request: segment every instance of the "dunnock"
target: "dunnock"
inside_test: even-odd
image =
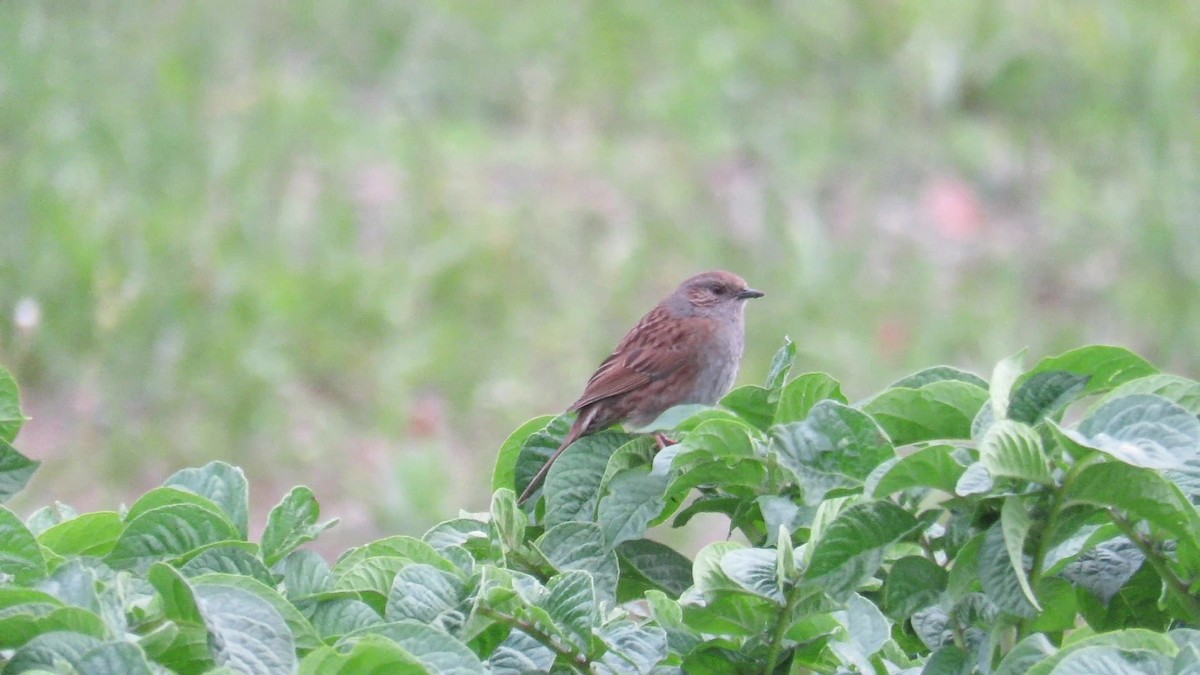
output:
[[[604,360],[589,380],[582,395],[567,411],[578,411],[578,416],[561,444],[524,490],[518,502],[523,503],[541,486],[552,464],[565,449],[578,439],[620,422],[643,427],[672,406],[687,403],[714,404],[729,390],[736,377],[744,347],[744,300],[764,296],[762,292],[750,289],[742,278],[726,271],[711,271],[689,278],[641,319],[624,337],[611,355]]]

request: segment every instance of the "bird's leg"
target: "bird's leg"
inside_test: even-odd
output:
[[[655,432],[653,435],[655,441],[660,451],[669,446],[678,443],[660,432]]]

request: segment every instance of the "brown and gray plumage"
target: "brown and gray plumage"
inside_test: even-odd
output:
[[[581,397],[567,411],[578,411],[579,415],[561,444],[522,493],[518,503],[524,503],[539,489],[556,458],[576,440],[617,423],[627,422],[636,427],[647,425],[672,406],[687,403],[714,404],[730,389],[736,377],[744,346],[744,304],[747,299],[762,297],[763,293],[748,287],[742,278],[729,272],[711,271],[689,278],[641,319],[624,337],[610,356],[603,361],[588,382]]]

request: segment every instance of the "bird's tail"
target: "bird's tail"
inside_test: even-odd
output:
[[[560,445],[536,474],[522,493],[518,500],[518,505],[522,505],[542,486],[551,467],[562,452],[585,433],[596,414],[596,408],[581,413],[576,419],[568,433]]]

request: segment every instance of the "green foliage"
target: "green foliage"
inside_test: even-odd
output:
[[[1075,350],[1024,371],[1018,356],[999,363],[990,381],[946,366],[923,370],[851,406],[828,374],[789,375],[795,348],[788,342],[775,357],[764,386],[736,389],[718,408],[681,407],[656,422],[678,442],[660,451],[648,436],[613,430],[580,439],[562,454],[537,498],[519,508],[514,495],[566,431],[568,419],[544,417],[521,427],[500,449],[489,510],[441,522],[419,538],[399,534],[350,549],[331,564],[301,547],[329,527],[311,490],[294,487],[271,512],[259,542],[247,537],[249,488],[241,470],[221,462],[179,472],[123,510],[78,514],[60,504],[24,519],[0,506],[0,664],[2,672],[183,673],[532,672],[869,672],[994,673],[1192,672],[1200,659],[1200,517],[1194,470],[1200,456],[1196,382],[1164,374],[1125,350],[1099,346]],[[738,538],[709,544],[692,559],[648,537],[653,524],[683,523],[698,512],[724,513]],[[3,484],[18,491],[34,466],[5,443]],[[15,387],[0,388],[0,410],[18,410]]]

